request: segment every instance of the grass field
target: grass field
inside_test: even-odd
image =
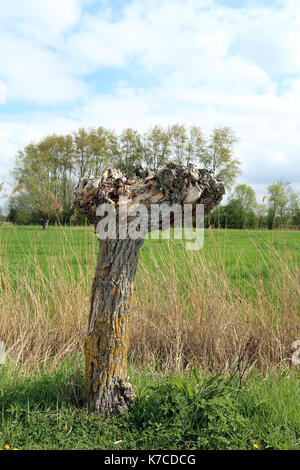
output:
[[[97,240],[90,227],[50,227],[46,232],[37,227],[2,226],[0,230],[0,338],[7,344],[7,364],[0,366],[1,402],[0,447],[6,444],[16,448],[188,449],[300,449],[299,369],[291,363],[291,343],[300,338],[299,323],[299,280],[300,232],[264,231],[206,230],[204,248],[194,252],[185,250],[184,240],[146,240],[141,250],[132,311],[129,358],[131,381],[137,385],[138,399],[130,411],[110,424],[100,416],[88,416],[82,406],[83,343],[87,325],[90,292],[96,260]],[[249,364],[240,390],[238,364]],[[225,383],[235,369],[237,374],[229,385]],[[222,375],[210,384],[206,382],[220,371]],[[191,373],[193,369],[200,371],[200,377]]]
[[[231,279],[241,282],[246,285],[251,275],[268,280],[271,276],[268,260],[272,259],[275,252],[278,260],[285,258],[293,263],[300,260],[300,231],[217,230],[218,229],[205,230],[205,239],[203,249],[196,252],[196,256],[205,259],[209,262],[214,261],[220,256],[219,262],[223,263]],[[56,227],[50,226],[47,231],[42,231],[38,226],[12,226],[0,225],[1,261],[8,259],[12,265],[12,270],[22,269],[30,263],[30,272],[34,273],[36,266],[36,256],[38,256],[38,264],[45,269],[49,266],[49,258],[67,255],[72,265],[74,275],[78,269],[78,260],[83,268],[89,261],[93,266],[94,258],[89,256],[96,253],[98,243],[91,227]],[[164,264],[169,264],[173,261],[169,257],[169,242],[163,239],[155,240],[148,239],[144,243],[140,255],[140,264],[146,263],[150,269],[153,258],[150,254],[154,253],[156,259],[163,257]],[[181,251],[185,249],[185,243],[180,240],[172,240],[171,244],[176,248],[176,258],[181,261]]]
[[[190,263],[190,274],[192,274],[194,264],[203,260],[209,266],[214,264],[217,269],[224,268],[230,282],[243,294],[255,295],[257,291],[257,281],[262,281],[272,288],[274,282],[272,269],[277,269],[284,260],[292,271],[300,257],[300,231],[273,231],[217,230],[205,230],[204,249],[196,251],[192,259],[194,263]],[[72,275],[76,277],[81,269],[85,274],[90,267],[93,271],[98,242],[90,227],[49,227],[48,231],[43,231],[38,227],[29,226],[25,227],[2,225],[0,229],[0,238],[1,262],[9,261],[11,273],[16,276],[26,270],[33,278],[36,273],[37,265],[46,274],[51,274],[51,260],[55,260],[55,264],[59,264],[59,258],[67,259],[68,263],[61,263],[66,271],[71,270]],[[176,271],[183,288],[185,287],[181,274],[183,264],[187,265],[186,258],[185,242],[181,240],[153,240],[149,239],[144,242],[140,255],[140,264],[150,270],[155,270],[156,263],[166,274],[172,266]]]
[[[75,359],[66,359],[55,369],[48,368],[34,369],[29,376],[11,366],[0,369],[0,447],[8,445],[12,448],[25,449],[199,449],[247,449],[251,450],[276,449],[300,449],[299,375],[295,372],[287,371],[263,373],[252,372],[239,391],[236,381],[227,386],[224,378],[217,377],[211,384],[206,373],[201,373],[201,378],[185,374],[172,377],[158,374],[149,367],[139,370],[131,366],[129,372],[131,382],[137,386],[137,399],[129,411],[120,417],[109,421],[99,415],[87,414],[82,404],[83,361],[80,356]]]

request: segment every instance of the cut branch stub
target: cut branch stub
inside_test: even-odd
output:
[[[134,388],[128,381],[127,372],[128,330],[130,301],[133,289],[133,283],[137,266],[139,250],[143,242],[142,238],[134,240],[129,238],[121,238],[99,240],[99,256],[92,291],[88,333],[85,344],[85,401],[89,410],[113,416],[124,412],[136,397]],[[208,170],[196,168],[192,165],[186,166],[171,163],[155,175],[148,174],[142,169],[138,169],[136,178],[128,178],[121,172],[115,169],[105,170],[99,178],[82,178],[75,192],[75,203],[79,211],[87,217],[95,226],[101,218],[96,213],[98,206],[105,203],[113,206],[116,210],[116,217],[120,216],[118,208],[125,204],[128,218],[132,209],[141,204],[147,207],[149,216],[149,231],[151,227],[151,213],[150,209],[153,204],[164,204],[168,205],[179,204],[183,208],[184,204],[191,204],[194,212],[197,204],[203,204],[205,214],[220,202],[224,193],[224,186]]]

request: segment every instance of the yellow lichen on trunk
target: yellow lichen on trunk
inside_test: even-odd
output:
[[[129,343],[129,308],[132,295],[134,274],[137,266],[137,251],[142,242],[132,242],[118,241],[113,245],[119,256],[117,258],[120,264],[108,263],[106,247],[112,248],[112,244],[102,243],[99,255],[93,287],[89,330],[85,345],[85,358],[86,362],[84,394],[88,409],[92,411],[103,412],[110,416],[123,412],[135,397],[134,388],[127,382],[127,358]],[[132,258],[128,264],[128,257]]]

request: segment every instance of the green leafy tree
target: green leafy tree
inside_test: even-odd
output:
[[[268,194],[269,192],[268,203],[269,208],[268,213],[268,224],[269,228],[274,228],[280,225],[280,226],[287,225],[289,222],[292,223],[293,214],[296,213],[297,209],[299,206],[299,197],[290,186],[290,183],[286,183],[279,181],[276,183],[268,186]]]
[[[51,149],[50,151],[45,138],[40,144],[31,144],[25,147],[24,151],[19,151],[16,161],[16,166],[13,173],[19,184],[22,183],[23,187],[20,194],[27,195],[34,210],[39,212],[43,220],[43,228],[47,229],[51,216],[62,212],[62,207],[60,198],[61,194],[61,181],[58,176],[58,171],[57,160],[54,158]]]
[[[300,228],[300,211],[299,209],[293,214],[292,219],[292,225],[296,226],[296,227]]]
[[[128,176],[133,176],[135,168],[141,164],[144,152],[145,151],[142,142],[141,136],[139,132],[130,128],[124,130],[119,138],[119,146],[115,161],[117,167],[124,173]]]
[[[169,133],[164,130],[161,126],[155,126],[143,135],[143,145],[144,149],[143,158],[143,162],[148,169],[154,173],[160,169],[165,166],[169,159],[171,152],[170,137]]]
[[[90,168],[94,176],[98,176],[102,173],[105,168],[112,166],[113,161],[117,154],[118,150],[118,144],[116,135],[112,131],[108,130],[103,127],[99,127],[96,129],[92,129],[90,130],[87,138],[87,142],[90,147]]]
[[[59,200],[63,213],[69,210],[73,200],[73,194],[75,186],[74,171],[74,152],[75,150],[73,140],[71,135],[59,136],[55,134],[42,139],[38,145],[38,150],[40,155],[43,155],[41,162],[48,162],[48,169],[51,166],[53,174],[57,180],[56,190],[52,194]]]
[[[204,140],[202,132],[200,128],[195,126],[193,126],[188,129],[185,142],[185,163],[187,164],[192,163],[196,163],[199,159],[203,152],[203,148],[205,144],[205,140]]]
[[[236,186],[230,198],[229,203],[229,207],[231,203],[231,205],[234,210],[235,216],[235,224],[236,228],[244,228],[253,225],[253,221],[255,220],[255,210],[257,205],[255,191],[249,186],[245,184],[241,184]]]
[[[266,225],[266,221],[265,221],[267,213],[267,207],[265,203],[263,202],[264,203],[257,204],[255,209],[255,213],[257,218],[257,226],[258,228],[267,226]]]
[[[299,211],[299,194],[295,193],[290,187],[289,196],[288,208],[290,215],[291,221],[294,220],[294,219],[296,215]]]
[[[73,133],[74,157],[74,167],[77,180],[85,176],[97,176],[106,168],[110,167],[119,160],[120,155],[117,136],[112,131],[100,126],[100,127],[87,129],[81,128],[77,131]]]
[[[223,182],[227,190],[230,190],[237,176],[241,173],[240,166],[240,161],[234,157],[233,148],[237,140],[232,130],[228,127],[224,127],[220,128],[215,128],[209,138],[203,145],[202,151],[199,156],[199,163],[203,165],[207,169],[211,170],[215,174],[217,178]]]
[[[93,139],[88,131],[81,127],[79,130],[73,133],[74,151],[74,156],[75,170],[78,180],[85,176],[89,177],[92,173],[92,162],[94,158]]]
[[[184,125],[175,124],[175,125],[169,127],[168,132],[170,140],[170,144],[171,156],[172,160],[177,163],[185,163],[186,157],[186,150],[187,134],[186,129]]]
[[[29,224],[38,223],[40,218],[37,212],[36,214],[32,206],[29,195],[22,193],[18,193],[20,194],[15,194],[10,197],[8,201],[7,207],[8,211],[7,220],[10,222],[16,223],[20,225],[25,225]]]
[[[0,208],[0,226],[5,220],[5,216],[3,215],[3,211],[1,207]]]
[[[226,206],[218,205],[211,213],[211,217],[207,216],[205,218],[205,226],[208,227],[209,225],[214,227],[221,228],[226,228],[228,223],[228,207]]]

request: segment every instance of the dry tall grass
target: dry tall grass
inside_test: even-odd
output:
[[[57,240],[62,248],[58,254],[54,245],[52,253],[48,254],[44,265],[36,248],[32,247],[27,253],[25,263],[11,262],[7,254],[9,241],[1,242],[0,250],[0,337],[7,347],[7,354],[15,363],[30,367],[38,364],[59,361],[67,355],[75,354],[81,350],[86,332],[89,307],[89,296],[93,274],[92,266],[96,263],[96,253],[90,248],[85,254],[84,264],[68,242],[67,236]],[[84,265],[88,267],[87,272],[83,272]],[[91,231],[86,235],[92,237]]]
[[[248,273],[248,282],[255,290],[250,295],[240,289],[238,283],[233,284],[226,269],[220,246],[216,245],[214,256],[208,262],[197,252],[181,250],[181,255],[174,253],[175,245],[169,242],[169,254],[151,253],[151,263],[141,262],[139,266],[132,312],[129,357],[136,365],[149,365],[163,369],[176,370],[195,365],[217,369],[226,369],[238,359],[241,350],[249,340],[257,342],[258,346],[254,358],[258,366],[289,366],[291,362],[291,345],[294,339],[299,339],[299,289],[298,268],[288,253],[281,255],[271,245],[267,255],[260,253],[257,246],[257,255],[271,272],[272,287],[261,277],[255,278],[254,273]],[[42,363],[60,361],[64,356],[75,354],[82,350],[87,324],[91,285],[97,256],[92,248],[86,252],[86,269],[82,270],[82,261],[70,247],[59,256],[55,256],[55,247],[47,262],[47,267],[41,265],[38,254],[32,250],[27,254],[27,261],[22,269],[14,267],[6,255],[6,245],[2,242],[0,252],[0,337],[8,347],[8,356],[26,368]],[[87,236],[93,236],[90,230]]]
[[[147,265],[140,266],[140,284],[135,296],[135,303],[131,333],[131,355],[134,360],[142,364],[155,363],[161,367],[176,369],[193,365],[198,365],[215,369],[227,369],[238,360],[247,343],[257,344],[257,349],[253,358],[257,367],[280,366],[289,366],[291,361],[291,344],[296,337],[300,337],[299,311],[299,302],[300,292],[298,280],[298,269],[288,256],[283,259],[271,245],[267,257],[261,253],[263,261],[271,272],[272,286],[268,285],[263,278],[256,278],[254,274],[248,273],[248,282],[252,288],[252,293],[242,293],[242,289],[232,284],[226,271],[221,252],[215,254],[214,261],[203,260],[197,252],[182,251],[182,260],[179,264],[181,269],[180,278],[185,280],[185,289],[180,289],[176,267],[172,264],[167,277],[157,266],[156,273],[147,270]],[[172,245],[170,260],[176,260]],[[158,283],[155,277],[161,278]]]

